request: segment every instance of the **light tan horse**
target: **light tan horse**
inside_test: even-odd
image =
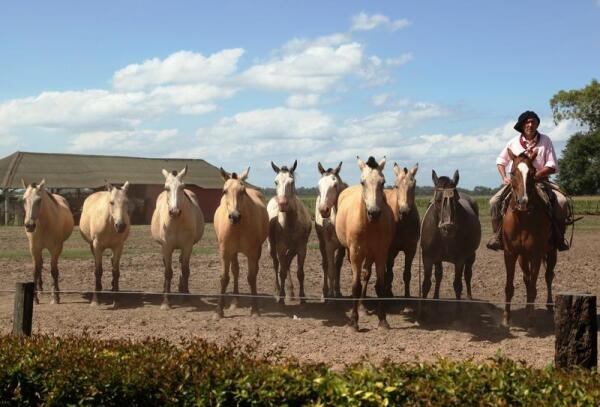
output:
[[[165,190],[158,196],[151,224],[151,232],[153,239],[161,245],[164,267],[164,285],[163,289],[164,297],[161,309],[170,309],[169,295],[171,291],[171,282],[173,274],[172,262],[173,250],[180,250],[181,277],[179,281],[178,289],[180,293],[189,293],[188,285],[190,270],[189,264],[194,244],[200,240],[204,232],[204,217],[196,196],[192,191],[184,188],[183,178],[187,172],[187,165],[183,170],[168,172],[163,168],[162,172],[165,179]]]
[[[40,303],[37,292],[43,290],[42,277],[43,260],[42,253],[43,249],[47,249],[51,255],[51,273],[53,280],[53,297],[50,304],[60,303],[58,278],[59,274],[58,265],[58,260],[63,248],[63,244],[71,235],[74,224],[74,220],[66,199],[59,195],[46,192],[44,179],[37,185],[33,183],[28,185],[22,180],[25,191],[23,198],[24,202],[25,216],[24,222],[30,251],[34,264],[34,271],[33,276],[36,293],[36,303]]]
[[[92,306],[98,306],[98,297],[97,292],[102,291],[102,276],[103,272],[102,257],[105,250],[110,249],[113,255],[111,260],[112,266],[112,292],[119,292],[120,260],[124,245],[130,231],[129,204],[127,193],[130,184],[126,181],[122,188],[114,187],[107,182],[107,191],[100,191],[88,196],[84,202],[79,225],[82,237],[89,245],[94,258],[95,268],[95,287],[91,302]],[[113,306],[117,306],[116,298]]]
[[[384,193],[385,178],[382,172],[385,165],[385,156],[378,164],[372,156],[366,163],[357,157],[359,167],[361,171],[361,185],[355,185],[344,190],[341,194],[338,201],[338,214],[335,225],[337,237],[342,245],[348,249],[348,255],[352,270],[352,293],[354,301],[351,317],[351,326],[358,331],[358,307],[361,294],[361,271],[364,263],[375,263],[376,275],[376,292],[379,298],[385,296],[385,270],[388,251],[394,232],[394,223],[392,211],[385,198]],[[378,301],[378,308],[379,328],[389,328],[386,317],[383,301]]]
[[[214,215],[214,226],[219,245],[221,264],[221,293],[214,316],[215,320],[223,317],[224,296],[230,279],[229,273],[231,268],[234,280],[234,294],[239,294],[238,287],[239,268],[238,253],[244,254],[248,260],[248,281],[252,295],[257,295],[256,282],[262,249],[262,245],[267,237],[269,220],[262,194],[257,190],[247,187],[245,183],[249,173],[249,168],[239,175],[235,173],[230,174],[220,168],[221,174],[224,180],[223,195],[219,206]],[[256,297],[252,297],[251,314],[256,317],[259,313]],[[237,297],[233,297],[231,308],[235,308],[237,304]]]
[[[315,206],[315,228],[319,242],[319,247],[322,259],[323,279],[323,298],[342,297],[340,286],[340,274],[346,249],[340,244],[335,231],[335,225],[338,209],[338,199],[340,194],[348,186],[342,180],[339,174],[343,163],[341,161],[335,169],[330,168],[325,170],[319,161],[317,168],[321,175],[318,184],[319,194],[316,199]]]
[[[306,256],[308,239],[311,231],[311,218],[308,210],[296,194],[294,172],[297,165],[296,160],[291,168],[284,166],[280,168],[271,162],[272,167],[276,174],[275,180],[276,194],[268,203],[267,208],[269,219],[269,250],[273,263],[275,274],[275,284],[276,294],[279,298],[279,303],[284,304],[286,294],[284,288],[287,276],[290,271],[292,259],[297,255],[297,276],[299,283],[300,304],[305,302],[304,281],[304,264]],[[289,283],[289,289],[292,299],[294,296],[292,278],[287,279]]]
[[[393,170],[395,177],[394,189],[385,189],[385,198],[392,210],[395,227],[395,231],[388,255],[386,267],[386,297],[392,297],[393,268],[395,260],[399,252],[403,251],[405,256],[403,273],[404,287],[404,297],[410,297],[411,266],[416,252],[420,234],[420,220],[418,210],[415,204],[416,175],[418,168],[418,163],[410,171],[406,167],[402,169],[394,162]],[[371,273],[371,266],[366,264],[362,297],[365,297]]]

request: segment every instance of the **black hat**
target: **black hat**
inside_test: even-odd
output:
[[[531,111],[524,111],[519,117],[517,122],[514,126],[515,130],[521,133],[523,133],[523,126],[525,121],[532,118],[536,120],[539,126],[540,122],[540,118],[535,112]]]

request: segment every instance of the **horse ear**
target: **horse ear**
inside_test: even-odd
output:
[[[509,154],[510,159],[514,161],[516,157],[513,152],[512,152],[510,148],[507,148],[508,156]]]
[[[38,189],[40,190],[44,189],[46,180],[45,179],[41,179],[43,180],[38,184]]]
[[[357,157],[357,161],[359,169],[362,171],[366,164],[365,164],[363,160],[360,159],[358,155]]]
[[[111,191],[113,187],[106,179],[105,181],[105,185],[106,187],[108,192],[112,192]]]
[[[418,170],[418,163],[416,163],[414,167],[410,170],[411,175],[414,177],[416,174]]]
[[[533,162],[537,156],[538,152],[538,148],[535,148],[530,156],[530,160]]]
[[[297,166],[297,160],[295,160],[294,163],[291,168],[290,171],[291,172],[293,173],[295,170]]]
[[[318,163],[318,167],[317,165],[318,170],[322,176],[325,172],[326,172],[324,168],[323,167],[319,161]]]
[[[27,189],[27,185],[24,179],[22,178],[21,177],[21,182],[24,189]]]
[[[127,181],[123,184],[122,189],[125,192],[127,192],[130,185],[129,181]]]
[[[273,170],[274,170],[275,173],[279,173],[280,172],[280,168],[276,165],[275,165],[273,161],[271,161],[271,165]]]
[[[177,177],[181,179],[182,177],[186,175],[188,168],[187,163],[184,168],[178,173]]]
[[[386,161],[386,157],[385,156],[380,160],[379,165],[379,170],[382,171],[383,171],[383,170],[385,166]]]
[[[453,177],[454,186],[456,187],[458,185],[459,179],[459,172],[460,171],[456,170]]]
[[[338,175],[341,169],[342,165],[342,161],[341,160],[337,167],[333,171],[335,175]]]
[[[239,177],[239,178],[241,181],[245,181],[249,174],[250,168],[249,166]]]
[[[435,187],[436,186],[437,186],[438,181],[438,177],[435,171],[436,170],[432,170],[432,179]]]
[[[227,181],[231,177],[229,173],[228,173],[221,167],[219,168],[220,172],[220,173],[224,181]]]
[[[394,163],[393,168],[394,175],[397,177],[400,175],[401,170],[399,166],[398,167],[397,163]]]
[[[162,173],[166,180],[166,177],[167,179],[170,173],[167,170],[163,169],[162,168]]]

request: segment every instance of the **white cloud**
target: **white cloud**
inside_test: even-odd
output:
[[[152,152],[159,151],[165,147],[173,147],[168,144],[175,139],[178,134],[178,129],[167,129],[165,130],[98,131],[83,133],[73,138],[69,143],[68,149],[72,152],[100,152],[111,153],[132,152],[136,155]]]
[[[285,104],[289,107],[297,109],[301,108],[314,107],[318,105],[321,97],[317,94],[293,94],[288,97]]]
[[[413,55],[410,53],[405,53],[395,58],[390,58],[385,61],[386,65],[392,67],[396,67],[401,66],[406,64],[414,59]]]
[[[410,25],[410,22],[406,19],[400,19],[392,21],[389,17],[381,14],[377,14],[369,15],[364,12],[361,12],[353,17],[351,30],[356,31],[368,31],[380,27],[382,27],[390,31],[395,31],[406,27]]]
[[[565,120],[561,121],[558,125],[554,125],[552,118],[543,118],[540,125],[539,130],[541,132],[548,135],[554,143],[558,142],[567,141],[571,135],[572,135],[581,129],[576,124],[573,120]]]
[[[372,97],[372,101],[373,105],[379,107],[384,105],[388,102],[390,98],[390,94],[388,93],[383,93],[381,94],[375,95]]]
[[[147,60],[140,64],[131,64],[117,71],[113,77],[113,86],[119,90],[139,90],[158,85],[207,82],[220,81],[234,73],[237,68],[238,59],[243,55],[244,50],[240,48],[226,49],[206,57],[201,54],[188,51],[181,51],[173,53],[163,60],[156,58]]]

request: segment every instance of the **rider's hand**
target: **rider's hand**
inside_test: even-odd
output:
[[[510,177],[506,176],[503,179],[503,184],[505,185],[509,185],[511,182]]]

